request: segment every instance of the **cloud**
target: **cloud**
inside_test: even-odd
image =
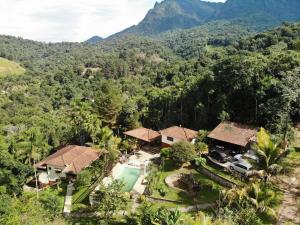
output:
[[[155,2],[160,0],[48,0],[0,0],[0,34],[4,34],[18,36],[35,40],[48,42],[69,41],[83,41],[94,35],[105,37],[122,30],[128,27],[136,24],[143,19],[149,9],[153,7]],[[209,0],[212,1],[219,1],[217,0]]]

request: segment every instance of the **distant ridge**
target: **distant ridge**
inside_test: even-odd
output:
[[[279,25],[283,22],[289,22],[300,21],[300,0],[228,0],[224,3],[216,3],[197,0],[165,0],[160,3],[155,4],[154,8],[150,9],[145,17],[138,25],[130,27],[116,34],[112,35],[112,37],[116,37],[130,34],[146,36],[153,36],[165,32],[180,29],[187,29],[206,24],[209,22],[223,20],[232,22],[236,24],[242,24],[255,30],[259,31]]]
[[[85,43],[94,44],[98,43],[103,40],[103,38],[99,36],[94,36],[85,41]]]

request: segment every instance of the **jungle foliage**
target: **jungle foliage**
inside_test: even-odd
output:
[[[213,39],[190,42],[190,36],[182,37],[186,40],[177,49],[177,40],[171,41],[132,36],[107,40],[95,45],[84,43],[67,43],[47,44],[6,36],[0,36],[0,57],[17,62],[26,69],[25,73],[18,76],[0,76],[0,184],[5,190],[5,195],[12,204],[20,204],[11,196],[22,196],[22,187],[29,177],[34,175],[33,164],[52,153],[60,146],[68,144],[84,144],[107,149],[109,153],[109,160],[113,161],[118,155],[122,143],[119,137],[123,131],[142,125],[156,129],[160,129],[172,125],[181,125],[198,130],[203,129],[209,130],[222,120],[229,119],[238,122],[264,127],[274,133],[283,136],[288,136],[293,123],[300,120],[300,24],[285,24],[281,27],[250,37],[246,37],[225,44]]]

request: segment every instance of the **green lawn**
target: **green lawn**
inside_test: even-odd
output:
[[[205,167],[216,174],[236,184],[242,186],[244,185],[244,182],[237,178],[236,178],[228,172],[221,170],[223,169],[216,168],[213,166],[211,166],[207,164]]]
[[[295,169],[300,163],[300,132],[299,130],[295,130],[295,136],[294,140],[291,144],[292,148],[288,155],[281,160],[280,164],[283,166],[284,172],[289,172]]]
[[[153,197],[160,198],[177,201],[182,203],[156,203],[160,206],[175,207],[181,207],[194,204],[209,203],[215,202],[219,197],[219,191],[224,188],[222,187],[207,177],[197,172],[196,170],[188,168],[178,168],[175,162],[169,160],[166,161],[164,166],[159,173],[159,178],[157,181],[163,188],[166,192],[166,196],[161,196],[158,190],[154,190],[152,194]],[[166,185],[165,180],[166,177],[172,174],[178,174],[181,173],[193,173],[195,178],[199,183],[202,187],[201,191],[194,198],[187,193],[186,192],[171,188]]]
[[[81,203],[86,199],[82,199],[82,196],[85,196],[85,192],[87,192],[89,188],[89,186],[84,186],[86,187],[81,187],[75,188],[77,189],[73,192],[72,199],[73,204]]]
[[[20,75],[24,73],[25,71],[26,70],[17,63],[0,57],[0,77],[3,76]]]

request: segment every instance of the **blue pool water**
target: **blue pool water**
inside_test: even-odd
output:
[[[123,189],[123,191],[128,192],[130,192],[133,188],[140,175],[140,170],[136,168],[127,167],[123,167],[122,171],[121,172],[118,176],[117,179],[123,181],[125,185]]]

